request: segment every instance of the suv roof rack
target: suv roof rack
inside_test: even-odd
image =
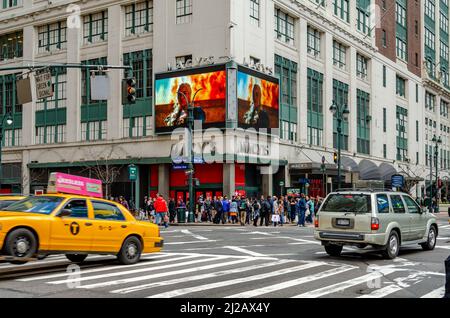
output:
[[[340,188],[334,191],[335,192],[340,192],[357,191],[374,192],[395,192],[391,189],[383,188]]]

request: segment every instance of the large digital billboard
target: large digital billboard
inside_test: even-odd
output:
[[[219,128],[225,127],[226,105],[226,74],[225,65],[219,65],[161,74],[156,74],[155,79],[155,123],[156,133],[163,133],[170,132],[177,128],[183,127],[187,127],[188,108],[187,107],[188,103],[193,103],[195,107],[194,118],[203,122],[203,129],[214,127]]]
[[[239,65],[237,78],[238,84],[238,127],[243,128],[268,129],[268,133],[272,129],[279,128],[279,93],[280,86],[277,78],[240,66]]]

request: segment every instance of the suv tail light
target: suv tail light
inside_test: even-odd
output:
[[[380,222],[378,218],[372,218],[371,223],[371,230],[376,231],[378,231],[380,227]]]
[[[315,228],[318,228],[319,226],[319,219],[317,215],[314,222]]]

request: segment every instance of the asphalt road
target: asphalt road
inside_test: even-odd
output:
[[[42,261],[23,265],[0,264],[0,297],[66,297],[113,298],[117,297],[150,298],[170,298],[174,297],[193,298],[287,298],[294,297],[307,298],[328,297],[351,298],[364,297],[439,298],[443,296],[445,280],[444,260],[450,255],[450,227],[447,216],[439,220],[440,226],[440,235],[437,248],[430,252],[425,252],[419,247],[403,248],[395,261],[385,260],[378,254],[364,249],[346,248],[340,258],[329,257],[318,242],[313,239],[313,228],[299,228],[294,226],[274,227],[205,226],[173,227],[161,230],[166,242],[163,253],[146,255],[140,263],[130,266],[120,266],[113,257],[92,256],[80,267],[71,264],[62,256],[50,257]]]

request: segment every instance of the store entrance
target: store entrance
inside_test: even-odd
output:
[[[208,197],[214,198],[214,196],[218,197],[223,195],[223,193],[222,189],[215,189],[209,190],[195,190],[196,198],[196,202],[201,195],[205,199]],[[177,202],[178,202],[181,198],[185,204],[189,198],[189,192],[184,190],[177,190],[174,197]]]

